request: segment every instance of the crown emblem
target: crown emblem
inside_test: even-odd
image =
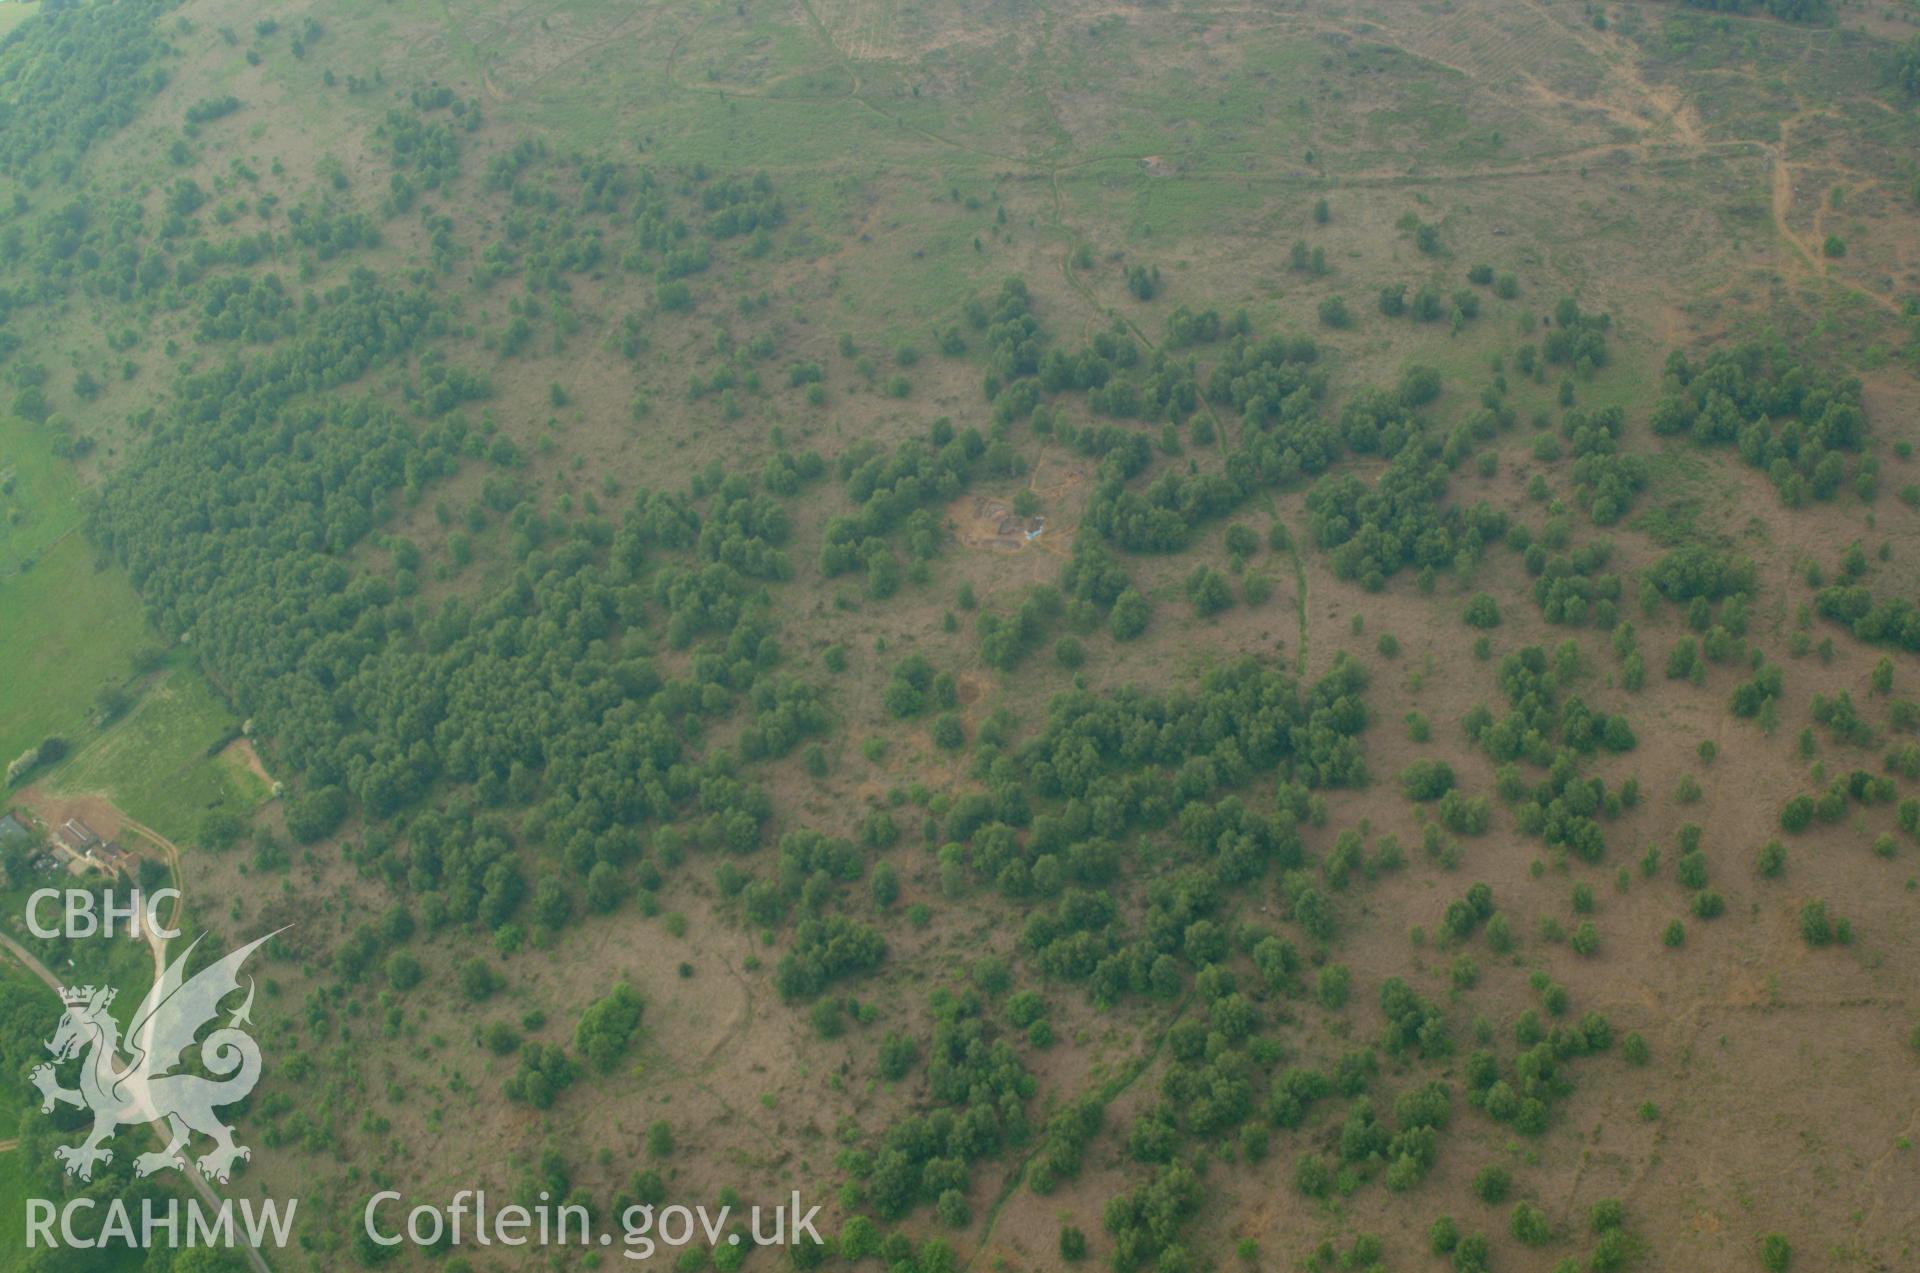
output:
[[[61,996],[64,1004],[69,1007],[85,1007],[91,1003],[97,992],[96,987],[90,985],[78,987],[62,987]],[[103,1007],[111,1003],[117,991],[107,989],[102,1003]]]

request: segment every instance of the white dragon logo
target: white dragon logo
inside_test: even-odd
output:
[[[117,992],[108,987],[67,987],[61,991],[66,1010],[48,1047],[55,1061],[37,1066],[30,1077],[43,1096],[42,1113],[49,1113],[57,1101],[93,1111],[94,1127],[82,1143],[55,1149],[68,1174],[89,1181],[96,1162],[112,1160],[112,1150],[102,1145],[120,1125],[167,1121],[170,1140],[164,1149],[139,1155],[134,1166],[141,1177],[169,1167],[185,1170],[187,1163],[181,1152],[193,1131],[214,1138],[216,1147],[196,1161],[202,1175],[225,1184],[236,1161],[252,1157],[212,1111],[247,1097],[259,1080],[262,1059],[256,1042],[238,1026],[248,1023],[254,985],[248,977],[246,998],[226,1024],[198,1043],[201,1066],[216,1078],[178,1071],[184,1051],[195,1046],[198,1031],[217,1016],[222,1001],[239,990],[238,971],[249,955],[281,929],[229,954],[188,979],[186,968],[198,940],[178,959],[167,965],[129,1023],[126,1065],[120,1065],[121,1035],[108,1010]],[[76,1089],[61,1088],[54,1067],[85,1053]]]

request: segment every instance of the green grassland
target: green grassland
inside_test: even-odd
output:
[[[10,577],[32,567],[38,557],[73,532],[79,525],[78,481],[73,463],[56,455],[45,432],[18,418],[0,416],[0,576]]]
[[[37,3],[10,3],[0,9],[0,36],[3,36],[35,14],[37,7]]]
[[[219,810],[245,815],[268,794],[257,776],[212,753],[238,734],[238,720],[194,669],[177,665],[163,671],[123,718],[80,750],[58,769],[50,784],[59,793],[103,793],[122,811],[173,840],[190,838],[208,812]]]
[[[73,462],[56,455],[50,433],[16,417],[0,413],[0,656],[8,673],[0,679],[0,750],[9,760],[53,734],[77,743],[88,731],[94,695],[102,686],[123,684],[130,676],[129,655],[148,642],[138,596],[118,571],[100,570],[82,532],[81,488]],[[9,14],[26,6],[5,5],[0,10]]]
[[[95,694],[104,686],[121,684],[130,676],[129,657],[150,642],[138,597],[121,572],[95,570],[95,555],[82,536],[71,534],[39,553],[32,569],[0,581],[0,658],[5,658],[7,674],[0,682],[0,751],[12,758],[50,735],[60,735],[76,746],[89,736]]]

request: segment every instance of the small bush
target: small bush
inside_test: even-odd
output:
[[[1533,1203],[1521,1202],[1512,1211],[1509,1222],[1509,1230],[1513,1237],[1524,1245],[1535,1247],[1545,1245],[1552,1237],[1552,1226],[1544,1211]]]

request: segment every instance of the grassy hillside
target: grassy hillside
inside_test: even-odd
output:
[[[267,1076],[238,1123],[255,1152],[231,1191],[302,1199],[300,1243],[276,1268],[377,1263],[359,1219],[371,1188],[577,1197],[608,1218],[633,1205],[808,1197],[831,1242],[793,1255],[727,1243],[676,1254],[676,1267],[1139,1268],[1725,1268],[1896,1264],[1918,1237],[1900,1205],[1919,951],[1907,934],[1920,822],[1914,437],[1920,338],[1918,15],[1898,7],[1464,1],[1446,6],[1007,3],[347,4],[302,11],[121,0],[42,8],[0,40],[0,702],[0,751],[58,744],[9,794],[175,844],[192,917],[232,945],[275,927],[254,1012]]]

